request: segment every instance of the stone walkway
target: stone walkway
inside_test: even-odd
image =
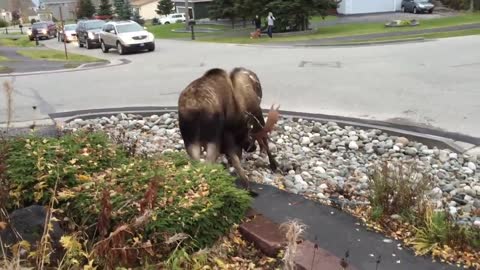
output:
[[[308,226],[305,237],[306,239],[318,244],[321,248],[330,252],[339,258],[343,258],[346,252],[349,252],[349,263],[360,270],[406,270],[448,270],[461,269],[454,266],[436,262],[432,262],[431,258],[414,256],[413,251],[403,247],[400,242],[386,238],[380,234],[369,231],[354,217],[335,208],[326,206],[306,199],[300,195],[291,194],[266,185],[252,184],[254,189],[259,195],[254,199],[253,208],[261,214],[277,223],[281,223],[291,219],[298,219]],[[377,266],[376,262],[380,255],[380,262]]]

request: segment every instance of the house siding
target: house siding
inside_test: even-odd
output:
[[[156,12],[157,6],[157,2],[152,2],[141,6],[139,9],[139,13],[142,18],[148,20],[149,20],[159,16],[158,15]]]
[[[339,5],[337,12],[344,15],[357,14],[377,13],[384,12],[392,12],[399,11],[401,7],[401,0],[343,0]]]

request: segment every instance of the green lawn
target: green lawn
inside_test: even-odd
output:
[[[330,15],[326,16],[323,20],[321,16],[313,16],[310,20],[310,22],[315,22],[330,21],[337,20],[338,17],[337,16]]]
[[[28,39],[28,37],[22,37],[17,39],[9,38],[0,38],[0,46],[15,47],[35,47],[35,42]]]
[[[470,13],[446,18],[422,20],[420,22],[420,26],[414,27],[388,28],[381,23],[365,23],[345,24],[321,27],[315,33],[302,35],[288,36],[278,36],[273,39],[262,38],[258,39],[251,39],[247,36],[237,37],[218,37],[202,38],[203,41],[233,43],[251,43],[289,41],[296,41],[327,38],[346,36],[351,36],[378,33],[401,32],[424,29],[428,29],[475,23],[480,23],[480,13]]]
[[[65,59],[65,55],[63,51],[53,50],[20,50],[16,52],[23,56],[38,60],[60,61],[83,62],[95,62],[104,61],[104,60],[97,58],[83,55],[68,53],[68,60]]]
[[[0,73],[7,73],[12,71],[9,67],[1,66],[0,64]]]
[[[9,61],[9,58],[8,58],[4,56],[0,55],[0,62],[5,61]]]

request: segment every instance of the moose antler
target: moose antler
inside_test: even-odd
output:
[[[252,135],[259,144],[261,152],[265,152],[267,148],[267,143],[268,133],[269,133],[274,130],[275,126],[278,121],[280,116],[278,110],[281,106],[279,104],[275,109],[274,105],[272,105],[269,112],[267,116],[267,120],[265,126],[258,132]]]

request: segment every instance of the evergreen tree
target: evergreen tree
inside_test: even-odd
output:
[[[123,15],[122,19],[128,20],[132,18],[133,16],[132,8],[129,0],[124,0],[124,6]]]
[[[160,15],[169,15],[174,7],[174,3],[170,0],[160,0],[157,5],[157,8],[156,13]]]
[[[112,9],[112,5],[110,4],[110,0],[101,0],[99,7],[98,14],[99,15],[112,15],[113,13]]]
[[[213,0],[211,3],[210,7],[209,14],[212,19],[221,19],[223,18],[230,19],[232,23],[232,29],[234,26],[235,18],[237,14],[236,13],[235,2],[237,2],[240,0]]]
[[[94,15],[96,11],[94,6],[91,0],[80,0],[79,4],[78,5],[77,18],[90,18]]]
[[[124,8],[125,4],[124,0],[114,0],[115,13],[117,18],[123,18],[124,16]]]

